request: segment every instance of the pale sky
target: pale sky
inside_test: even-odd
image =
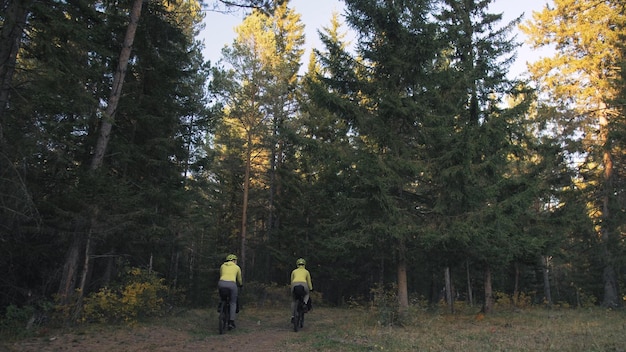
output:
[[[341,16],[343,12],[343,2],[339,0],[291,0],[290,5],[295,11],[301,14],[302,21],[305,25],[305,36],[307,51],[303,57],[303,66],[308,60],[308,53],[311,47],[317,47],[321,46],[318,36],[317,31],[329,26],[333,12],[337,12]],[[205,46],[203,53],[205,60],[210,60],[213,64],[221,58],[221,49],[226,45],[230,45],[235,37],[234,29],[243,19],[243,13],[233,14],[226,14],[211,12],[207,12],[205,19],[205,28],[202,32],[200,39],[204,40]],[[494,0],[490,8],[491,12],[503,14],[502,25],[524,13],[523,22],[531,18],[532,12],[541,10],[548,3],[552,4],[552,0]],[[516,62],[509,70],[512,76],[523,75],[526,71],[526,62],[533,62],[546,53],[546,51],[533,51],[525,44],[518,49]],[[526,38],[522,33],[518,33],[517,42],[524,42]]]

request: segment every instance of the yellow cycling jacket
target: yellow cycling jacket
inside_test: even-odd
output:
[[[308,286],[309,290],[312,290],[313,288],[309,271],[303,266],[299,266],[299,267],[293,270],[291,274],[291,283],[298,282],[306,282]]]
[[[236,282],[237,285],[240,286],[242,285],[242,276],[240,267],[232,261],[228,261],[223,263],[220,268],[220,281],[229,281]]]

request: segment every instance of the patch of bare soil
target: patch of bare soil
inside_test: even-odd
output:
[[[49,330],[41,329],[38,337],[10,343],[0,343],[0,352],[11,352],[16,351],[25,352],[78,351],[93,352],[116,351],[148,351],[152,352],[169,351],[212,351],[216,352],[229,351],[269,351],[273,352],[285,350],[289,339],[297,337],[297,333],[293,332],[288,311],[284,309],[242,309],[237,319],[237,328],[222,335],[218,334],[217,312],[206,310],[189,310],[170,317],[157,319],[148,323],[140,323],[133,326],[84,326],[72,331]],[[307,325],[302,332],[306,333]]]

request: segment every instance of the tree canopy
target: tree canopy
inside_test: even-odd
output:
[[[219,265],[229,252],[239,255],[245,281],[262,302],[273,285],[286,285],[296,258],[306,257],[317,289],[328,303],[375,301],[390,292],[403,316],[415,302],[438,303],[443,297],[452,309],[454,300],[462,299],[491,312],[498,297],[527,298],[532,303],[621,306],[624,283],[624,185],[625,17],[621,1],[556,1],[521,25],[535,46],[554,45],[556,54],[529,65],[530,80],[510,76],[508,70],[519,46],[512,33],[522,18],[502,24],[502,15],[488,12],[490,0],[345,0],[346,14],[335,14],[318,34],[324,46],[315,50],[303,67],[305,36],[301,16],[285,1],[56,1],[5,0],[0,13],[0,252],[0,307],[55,304],[68,320],[96,313],[96,298],[124,295],[123,287],[151,287],[172,304],[204,306],[212,302]],[[217,63],[205,63],[197,37],[207,6],[241,6],[249,12]],[[345,41],[347,31],[356,33],[355,44]]]

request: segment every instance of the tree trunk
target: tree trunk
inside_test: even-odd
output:
[[[611,222],[609,220],[611,216],[609,205],[612,188],[612,182],[613,164],[611,155],[606,151],[603,156],[604,172],[604,181],[603,208],[602,215],[603,219],[601,232],[603,257],[604,266],[602,275],[604,286],[604,291],[602,303],[603,307],[613,308],[621,306],[621,301],[619,295],[619,288],[617,274],[614,266],[613,243],[616,242],[612,239],[613,229],[608,227]]]
[[[385,267],[385,260],[384,256],[381,256],[380,263],[379,271],[378,284],[380,288],[384,287]]]
[[[247,136],[246,159],[245,171],[243,189],[243,196],[242,213],[240,237],[240,263],[242,274],[246,274],[246,250],[247,228],[247,218],[248,202],[250,183],[252,148],[252,132],[248,130]]]
[[[275,212],[276,208],[275,201],[279,191],[278,182],[277,169],[279,164],[277,160],[278,159],[279,149],[276,145],[278,137],[278,125],[277,118],[273,118],[273,122],[272,135],[270,151],[269,183],[268,216],[268,220],[266,228],[267,237],[264,241],[265,257],[265,279],[267,282],[271,281],[272,273],[272,262],[269,248],[272,244],[274,229],[279,229],[277,219],[275,220],[276,213]]]
[[[610,308],[615,308],[620,306],[618,292],[618,287],[617,276],[614,268],[612,264],[606,264],[603,270],[604,292],[602,306]]]
[[[469,262],[470,261],[466,260],[466,273],[467,287],[468,301],[470,306],[473,306],[473,296],[472,289],[470,271],[469,266]]]
[[[551,307],[553,304],[551,296],[551,288],[549,275],[550,267],[550,257],[546,256],[542,256],[543,272],[544,294],[546,304]]]
[[[5,111],[8,105],[13,76],[15,69],[18,52],[20,48],[22,36],[30,8],[34,1],[32,0],[8,0],[8,5],[6,8],[6,12],[3,17],[4,21],[0,30],[0,143],[4,140],[2,127]]]
[[[450,313],[454,313],[455,312],[454,308],[454,304],[452,291],[452,287],[450,271],[450,267],[446,266],[444,271],[445,281],[446,298],[447,304],[449,308]]]
[[[516,262],[514,266],[515,271],[514,276],[515,274],[514,283],[514,288],[512,300],[514,306],[516,307],[518,306],[519,286],[519,275],[520,277],[519,263]]]
[[[90,268],[91,250],[91,238],[92,240],[91,228],[87,235],[85,247],[83,265],[81,278],[80,283],[78,289],[78,295],[76,303],[74,307],[72,319],[77,320],[80,316],[82,312],[82,305],[85,294]]]
[[[115,111],[119,100],[124,79],[136,30],[141,12],[142,4],[142,0],[135,0],[130,16],[130,21],[128,25],[123,47],[121,51],[117,70],[114,75],[113,87],[109,99],[108,105],[103,118],[95,151],[90,168],[91,171],[96,171],[101,167],[104,155],[109,139]],[[69,298],[75,287],[78,269],[79,254],[84,243],[79,235],[75,235],[64,266],[62,285],[60,286],[59,295],[64,303],[69,303]],[[88,257],[91,250],[90,245],[93,228],[94,228],[97,221],[97,209],[89,214],[90,218],[87,241],[85,245],[85,252]],[[81,282],[81,288],[83,291],[86,286],[87,277],[86,276],[89,270],[89,258],[87,257],[84,262],[82,279],[86,282]],[[82,299],[83,292],[81,290],[78,304]]]
[[[482,311],[485,314],[489,314],[493,312],[494,300],[492,285],[492,279],[491,270],[488,264],[485,269],[484,278],[484,296],[485,294],[484,300],[485,300]]]
[[[602,306],[612,308],[621,306],[621,300],[619,296],[619,287],[617,274],[615,268],[613,251],[616,241],[612,238],[616,232],[615,228],[610,227],[611,222],[610,199],[613,195],[613,158],[607,147],[603,153],[603,165],[604,169],[603,178],[602,211],[602,223],[600,232],[601,234],[604,266],[602,276],[604,284],[604,292]],[[600,138],[606,147],[609,132],[608,119],[605,113],[601,113],[599,118],[600,132]],[[606,111],[606,105],[601,103],[602,111]]]
[[[97,169],[102,165],[107,146],[109,141],[111,132],[125,77],[135,35],[141,13],[143,0],[134,0],[130,15],[130,19],[124,40],[123,46],[120,53],[117,69],[114,75],[113,83],[107,106],[102,119],[98,138],[91,166],[92,171]]]
[[[59,302],[62,306],[70,303],[70,299],[76,287],[77,281],[81,248],[83,247],[83,238],[78,234],[74,234],[73,238],[67,253],[62,276],[58,292]]]
[[[408,310],[408,288],[407,279],[406,256],[406,249],[403,241],[401,241],[400,245],[398,263],[397,272],[398,278],[398,296],[400,312],[401,316],[405,314]]]
[[[117,256],[114,255],[115,251],[112,250],[111,253],[106,256],[106,267],[104,273],[102,277],[103,286],[109,286],[112,280],[114,274],[115,264]]]
[[[86,289],[88,274],[90,269],[91,249],[91,245],[92,235],[90,230],[87,236],[85,247],[84,256],[83,266],[80,284],[79,287],[79,300],[82,300],[82,298]]]
[[[172,255],[171,260],[172,261],[171,265],[171,269],[170,282],[171,287],[177,287],[178,285],[179,270],[179,266],[181,251],[177,248]]]

